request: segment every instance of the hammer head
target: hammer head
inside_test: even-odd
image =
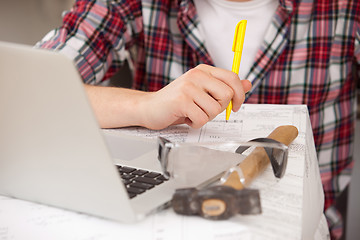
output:
[[[261,205],[259,191],[254,189],[248,189],[236,190],[231,187],[221,185],[207,188],[200,190],[193,188],[178,189],[173,196],[172,203],[173,208],[176,213],[184,215],[198,215],[208,219],[217,220],[227,219],[237,214],[241,214],[245,215],[252,214],[261,214]]]

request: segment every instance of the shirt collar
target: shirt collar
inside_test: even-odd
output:
[[[178,14],[178,25],[185,38],[190,47],[191,47],[199,53],[200,52],[199,58],[205,63],[212,63],[211,58],[204,47],[203,40],[198,32],[196,28],[197,24],[196,18],[197,19],[195,6],[193,0],[177,0],[178,5],[180,10]],[[287,22],[294,10],[298,5],[299,0],[279,0],[279,4],[282,9],[283,7],[282,21]],[[284,29],[280,37],[285,38],[282,40],[285,40],[287,30]],[[286,23],[286,29],[289,28]]]
[[[299,0],[279,0],[280,7],[281,5],[289,14],[293,12],[293,10],[297,7]]]
[[[297,7],[299,0],[279,0],[279,4],[290,13]],[[178,0],[179,7],[180,6],[182,6],[186,8],[189,4],[189,2],[193,3],[193,0]]]

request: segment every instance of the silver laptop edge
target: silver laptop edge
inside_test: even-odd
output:
[[[10,43],[0,43],[0,127],[1,131],[0,140],[0,194],[72,210],[124,222],[132,222],[148,213],[170,199],[172,190],[166,189],[164,199],[160,202],[158,197],[148,199],[144,204],[140,204],[142,209],[137,210],[139,198],[132,204],[118,174],[103,137],[87,99],[81,80],[72,60],[58,53]],[[119,140],[125,143],[127,136]],[[141,140],[137,145],[140,149],[142,144]],[[166,184],[157,191],[162,191]]]

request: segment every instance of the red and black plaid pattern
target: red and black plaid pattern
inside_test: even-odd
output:
[[[278,8],[247,78],[253,82],[253,88],[247,97],[247,103],[296,104],[306,104],[309,109],[325,194],[325,208],[332,206],[335,198],[349,182],[352,165],[354,123],[355,117],[355,82],[351,73],[351,67],[354,59],[360,62],[360,3],[356,0],[280,0]],[[133,67],[134,80],[133,88],[151,91],[156,91],[175,79],[191,68],[201,63],[212,64],[213,62],[204,46],[204,40],[199,31],[199,22],[194,4],[191,0],[120,0],[116,1],[86,0],[78,0],[72,10],[65,13],[62,26],[48,34],[37,46],[45,48],[56,49],[73,58],[85,83],[98,84],[110,77],[128,60]]]

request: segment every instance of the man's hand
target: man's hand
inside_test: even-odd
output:
[[[241,81],[237,75],[230,71],[206,65],[200,65],[195,68],[190,70],[171,83],[167,86],[160,90],[147,95],[142,103],[142,110],[144,113],[143,125],[149,128],[156,129],[161,129],[173,124],[185,123],[194,128],[199,128],[225,110],[231,99],[233,100],[233,111],[238,111],[245,98],[245,93],[251,89],[251,83],[247,80]]]
[[[152,129],[162,129],[171,125],[185,123],[194,128],[200,128],[206,123],[211,120],[225,109],[231,100],[233,101],[233,111],[238,111],[245,98],[245,93],[251,89],[251,83],[247,80],[240,80],[236,74],[230,71],[202,64],[190,70],[168,85],[156,92],[144,92],[127,89],[87,86],[86,89],[101,127],[105,128],[109,127],[142,126]]]

